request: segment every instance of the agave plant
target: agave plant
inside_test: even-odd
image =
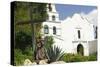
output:
[[[54,62],[59,60],[63,55],[64,54],[60,48],[56,46],[50,46],[47,50],[48,58],[49,56],[49,62]]]

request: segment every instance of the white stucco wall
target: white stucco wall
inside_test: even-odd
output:
[[[92,40],[94,41],[90,41],[88,42],[89,48],[89,53],[90,55],[97,52],[97,40]]]
[[[84,55],[87,56],[89,55],[89,48],[88,41],[94,40],[94,38],[93,25],[89,23],[86,19],[82,18],[81,15],[77,14],[76,14],[71,17],[73,18],[68,18],[61,22],[62,34],[63,43],[62,41],[63,45],[63,50],[68,53],[77,53],[77,48],[78,44],[82,44],[84,48]],[[80,34],[81,36],[79,40],[78,36],[78,32],[76,31],[80,30]],[[75,42],[77,43],[72,43]]]

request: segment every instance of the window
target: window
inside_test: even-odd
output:
[[[94,32],[94,38],[97,39],[97,26],[94,26],[93,24]]]
[[[55,20],[55,16],[53,14],[52,19],[54,22]]]
[[[52,11],[51,4],[48,5],[49,11]]]
[[[44,25],[44,34],[48,34],[49,32],[49,30],[48,25]]]
[[[53,30],[53,34],[56,34],[56,27],[54,25]]]
[[[49,16],[47,15],[46,19],[49,20]]]
[[[95,39],[97,39],[97,34],[98,36],[97,31],[97,27],[96,25],[95,32]]]
[[[78,37],[80,40],[81,37],[80,30],[78,30]]]

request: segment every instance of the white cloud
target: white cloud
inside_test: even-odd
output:
[[[81,15],[88,19],[90,22],[91,23],[92,23],[97,26],[98,25],[97,20],[98,22],[98,12],[96,8],[95,10],[93,10],[89,13],[87,14],[81,13]]]

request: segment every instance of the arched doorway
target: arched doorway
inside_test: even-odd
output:
[[[84,48],[82,44],[78,44],[77,49],[77,53],[80,55],[84,55]]]

